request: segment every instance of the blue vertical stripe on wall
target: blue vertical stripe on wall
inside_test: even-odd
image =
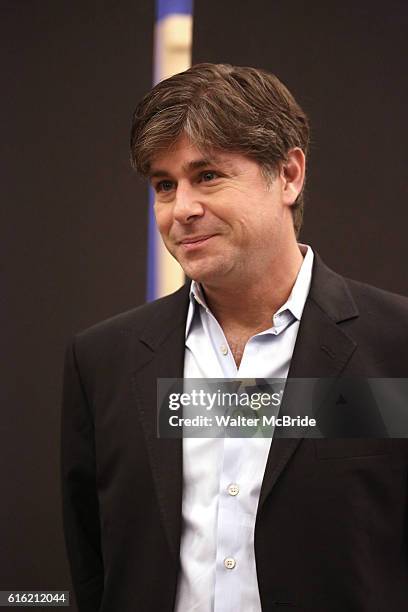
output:
[[[148,250],[147,273],[147,300],[150,301],[155,300],[158,294],[157,265],[157,260],[158,236],[155,230],[155,219],[153,206],[154,202],[154,190],[149,186],[149,203],[148,226]]]
[[[147,273],[147,300],[150,301],[156,299],[159,293],[158,266],[158,256],[159,240],[157,232],[155,230],[155,221],[153,205],[154,201],[154,191],[149,187],[149,202],[148,225],[148,250]],[[156,0],[156,22],[172,15],[192,15],[193,9],[193,0]]]
[[[193,11],[193,0],[156,0],[156,19],[159,20],[169,15],[174,14],[187,14],[191,15]]]

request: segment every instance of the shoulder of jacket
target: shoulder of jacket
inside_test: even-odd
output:
[[[74,342],[82,346],[97,343],[101,343],[106,344],[133,333],[143,332],[147,326],[151,326],[173,307],[176,302],[183,303],[183,295],[186,295],[186,288],[184,286],[175,292],[169,295],[141,305],[103,320],[75,334],[74,338]]]
[[[361,314],[372,311],[388,313],[403,317],[408,315],[408,297],[387,291],[371,285],[345,277],[344,278],[355,301],[359,309]]]

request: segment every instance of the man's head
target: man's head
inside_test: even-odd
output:
[[[307,117],[285,86],[273,75],[263,70],[250,67],[236,67],[224,64],[198,64],[186,71],[162,81],[149,92],[137,107],[134,114],[131,137],[131,156],[134,167],[143,175],[148,176],[153,159],[161,156],[183,135],[204,154],[215,150],[240,154],[258,163],[266,179],[270,182],[274,179],[282,164],[286,162],[289,151],[298,147],[307,155],[309,139],[309,127]],[[299,234],[303,215],[303,189],[291,207],[296,236]]]

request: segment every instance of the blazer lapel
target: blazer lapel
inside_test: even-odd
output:
[[[132,387],[143,429],[159,506],[169,545],[174,558],[178,561],[181,526],[182,480],[182,439],[173,439],[157,438],[157,379],[162,378],[183,378],[185,340],[185,323],[187,312],[189,287],[186,285],[178,291],[155,304],[156,311],[141,332],[137,332],[133,342],[135,350],[133,360]]]
[[[356,343],[341,329],[341,322],[358,316],[358,311],[344,279],[325,266],[317,254],[315,254],[311,288],[304,309],[290,367],[281,409],[282,413],[294,416],[301,414],[302,396],[300,385],[290,384],[290,379],[303,378],[333,378],[333,383],[344,369],[356,347]],[[301,439],[292,439],[276,438],[272,442],[262,485],[259,503],[260,509],[276,482],[301,442]]]

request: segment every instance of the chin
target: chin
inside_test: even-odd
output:
[[[208,266],[200,265],[197,261],[197,265],[186,265],[182,266],[185,274],[189,278],[201,284],[212,284],[218,280],[224,278],[226,271],[224,266]]]
[[[182,268],[187,277],[200,283],[211,283],[215,282],[219,279],[223,279],[230,271],[233,266],[232,258],[227,256],[228,253],[202,253],[198,253],[187,254],[177,253],[178,257],[175,257]]]

